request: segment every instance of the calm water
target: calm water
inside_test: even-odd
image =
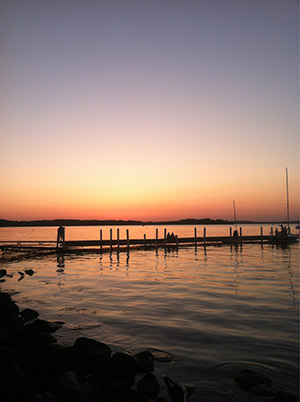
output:
[[[157,371],[176,380],[196,387],[196,391],[189,401],[206,400],[204,396],[216,393],[234,396],[238,401],[266,401],[264,397],[253,396],[239,389],[231,379],[243,368],[251,368],[271,377],[275,388],[298,394],[298,384],[299,244],[293,245],[285,249],[264,245],[254,244],[236,248],[230,246],[199,248],[181,248],[177,251],[136,250],[131,252],[77,256],[67,255],[62,262],[53,256],[9,262],[2,258],[0,268],[6,268],[12,276],[0,285],[2,289],[13,293],[18,306],[36,308],[41,314],[41,318],[64,321],[65,325],[56,334],[60,341],[70,345],[78,336],[88,336],[107,343],[115,350],[135,352],[151,348],[155,354],[168,358],[168,362],[156,362]],[[56,240],[56,228],[2,228],[0,232],[0,240]],[[75,227],[66,229],[66,239],[99,239],[99,227]],[[130,227],[131,237],[155,237],[155,226],[143,227]],[[180,236],[193,236],[194,227],[190,226],[166,227]],[[207,226],[207,235],[229,234],[229,226]],[[259,225],[243,226],[243,234],[259,234]],[[18,272],[31,267],[36,273],[20,281]],[[125,237],[126,227],[120,227],[120,238]],[[104,227],[104,238],[109,238],[109,227]],[[265,225],[264,234],[269,233],[271,227]],[[159,227],[160,236],[163,237],[163,227]],[[198,226],[198,234],[202,233],[203,227]]]

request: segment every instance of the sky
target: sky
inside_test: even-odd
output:
[[[0,141],[0,177],[1,183],[0,218],[20,220],[66,218],[96,219],[168,220],[190,218],[232,219],[235,199],[238,220],[281,220],[286,218],[286,166],[289,174],[290,219],[297,220],[299,216],[299,8],[297,0],[153,0],[149,1],[127,0],[0,0]]]

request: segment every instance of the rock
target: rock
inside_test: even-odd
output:
[[[13,302],[12,301],[11,297],[8,293],[0,292],[0,304],[5,303]]]
[[[284,391],[280,391],[273,397],[272,402],[299,402],[299,399],[295,396],[289,393],[283,392]]]
[[[0,283],[2,283],[6,281],[6,279],[0,279]]]
[[[5,269],[0,269],[0,277],[6,276],[7,274],[7,270]]]
[[[55,322],[51,322],[39,319],[36,319],[35,321],[30,324],[26,325],[26,328],[31,330],[32,331],[36,331],[46,333],[52,333],[58,330],[62,325],[62,323]]]
[[[19,271],[17,272],[21,275],[19,276],[25,276],[25,273],[21,271]]]
[[[111,352],[111,349],[105,344],[89,338],[82,337],[77,339],[72,347],[65,348],[60,365],[64,363],[68,371],[72,371],[81,376],[85,376],[89,374],[92,374],[100,378],[104,376],[108,377],[109,364]]]
[[[39,316],[39,313],[33,309],[27,308],[20,312],[20,315],[27,321],[33,320]]]
[[[18,313],[19,309],[15,302],[13,302],[9,294],[0,292],[0,321],[6,320],[8,319],[13,315]]]
[[[79,337],[75,342],[73,346],[74,349],[83,351],[88,355],[95,355],[95,354],[99,355],[99,354],[105,357],[109,358],[111,354],[111,349],[105,344],[101,342],[89,338],[83,337]]]
[[[40,392],[38,385],[28,378],[24,377],[17,377],[15,378],[9,378],[4,382],[0,381],[1,393],[1,401],[6,402],[23,402],[28,400],[28,398],[32,397]]]
[[[91,401],[103,401],[103,393],[102,386],[98,378],[97,378],[93,375],[88,375],[83,378],[82,377],[81,383],[84,387],[88,391],[90,395]]]
[[[71,372],[66,372],[59,377],[58,384],[58,392],[61,400],[65,402],[83,402],[88,401],[88,396],[89,394],[87,390],[78,383],[75,373]]]
[[[59,401],[56,396],[52,393],[50,393],[46,392],[48,393],[38,394],[27,400],[29,401],[26,402],[59,402]]]
[[[31,269],[27,269],[23,271],[28,275],[31,276],[35,273],[35,271]]]
[[[164,379],[168,388],[168,392],[170,396],[174,402],[186,402],[188,398],[193,392],[193,388],[184,385],[179,383],[176,383],[169,378],[170,377],[164,377]]]
[[[137,390],[129,390],[116,397],[112,399],[112,402],[148,402],[148,399],[142,394]]]
[[[123,392],[130,389],[133,384],[135,380],[136,370],[136,364],[135,359],[131,356],[125,353],[120,352],[116,352],[110,360],[110,388],[118,393]]]
[[[146,375],[137,382],[137,390],[141,392],[143,394],[148,398],[153,399],[157,397],[159,393],[160,389],[159,383],[158,382],[154,374],[150,373],[147,373]]]
[[[144,373],[148,373],[153,371],[154,369],[154,358],[153,354],[149,351],[145,351],[139,353],[134,356],[135,362],[136,360],[137,368],[138,372]]]

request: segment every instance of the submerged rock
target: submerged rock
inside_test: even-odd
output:
[[[254,371],[250,369],[243,369],[234,379],[234,381],[242,385],[245,385],[251,387],[255,386],[264,385],[271,386],[272,384],[272,380],[265,376]]]
[[[264,375],[256,372],[250,369],[243,369],[233,380],[243,389],[253,394],[264,396],[270,396],[274,394],[274,391],[270,388],[272,384],[272,380]]]
[[[35,273],[35,271],[31,269],[27,269],[23,271],[28,275],[31,276]]]
[[[7,275],[7,270],[5,269],[0,269],[0,278]]]

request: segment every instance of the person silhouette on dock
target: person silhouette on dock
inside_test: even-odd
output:
[[[57,231],[57,248],[62,247],[64,247],[65,239],[65,227],[61,226],[60,225]]]

